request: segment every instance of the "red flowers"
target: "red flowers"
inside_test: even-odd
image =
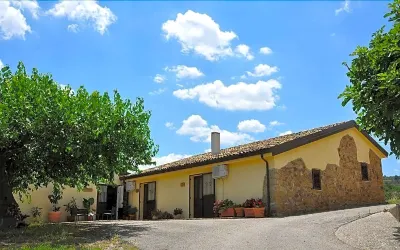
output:
[[[261,199],[259,198],[255,199],[253,198],[249,199],[248,199],[244,202],[243,206],[246,208],[256,208],[265,207],[265,205]]]

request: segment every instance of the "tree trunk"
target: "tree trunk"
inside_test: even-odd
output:
[[[17,221],[13,216],[7,215],[7,209],[11,204],[16,203],[12,192],[12,188],[9,185],[7,178],[5,169],[4,162],[0,162],[0,174],[0,229],[2,228],[6,228],[13,227],[16,225]]]

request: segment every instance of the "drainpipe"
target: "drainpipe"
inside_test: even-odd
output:
[[[266,166],[266,171],[267,181],[266,186],[267,184],[267,216],[269,217],[271,214],[271,210],[270,193],[270,182],[269,169],[269,165],[267,160],[265,159],[263,154],[261,154],[261,159],[265,162]]]

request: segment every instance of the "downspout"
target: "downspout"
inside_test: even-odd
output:
[[[267,160],[265,159],[263,154],[260,154],[262,160],[265,162],[266,166],[266,172],[267,184],[266,182],[267,188],[267,214],[265,214],[269,217],[271,214],[271,209],[270,192],[270,182],[269,165]]]

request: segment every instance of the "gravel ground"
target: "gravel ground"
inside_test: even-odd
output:
[[[336,235],[338,238],[347,244],[360,249],[400,249],[400,223],[388,212],[381,212],[352,222],[341,227],[337,230]]]
[[[336,230],[341,226],[371,213],[379,212],[391,206],[382,205],[320,213],[279,218],[245,219],[212,219],[190,220],[144,221],[118,221],[115,225],[122,226],[126,229],[131,226],[131,230],[125,230],[120,233],[121,238],[132,242],[140,249],[234,249],[305,249],[309,250],[316,249],[322,249],[326,250],[333,249],[354,249],[353,247],[338,239],[335,235]],[[116,222],[97,222],[114,224]]]

